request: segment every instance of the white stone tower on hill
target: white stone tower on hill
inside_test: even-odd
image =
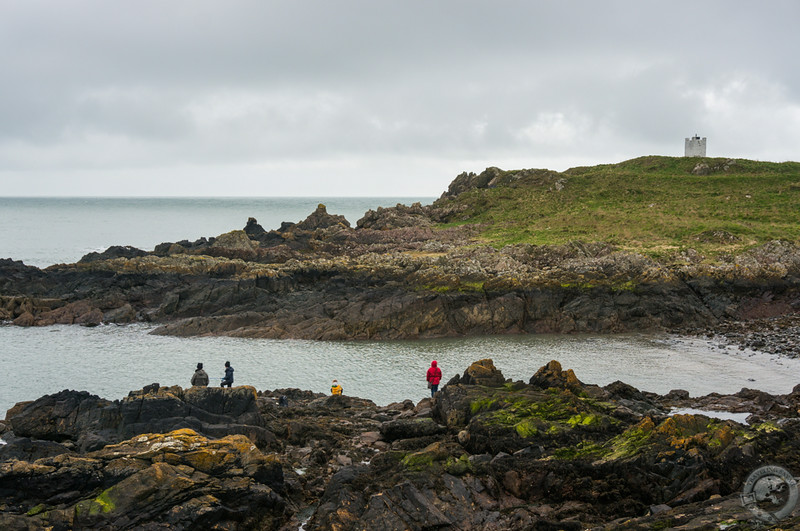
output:
[[[696,134],[691,138],[685,138],[685,157],[706,157],[706,139],[704,136],[702,139]]]

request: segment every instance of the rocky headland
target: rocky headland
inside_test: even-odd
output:
[[[477,219],[462,198],[509,186],[528,186],[552,195],[568,193],[570,175],[529,169],[514,174],[491,168],[481,174],[460,174],[440,199],[430,205],[399,205],[367,212],[353,228],[345,218],[329,213],[323,204],[302,221],[267,231],[250,217],[243,229],[196,241],[164,242],[150,251],[120,246],[84,256],[79,262],[40,269],[9,259],[0,259],[0,319],[21,326],[147,322],[158,326],[154,333],[181,336],[213,335],[330,340],[423,338],[488,334],[659,331],[721,336],[744,347],[797,357],[800,351],[797,335],[800,300],[800,245],[788,240],[770,240],[712,260],[689,247],[660,258],[608,243],[575,241],[559,244],[499,244],[486,240],[487,222]],[[701,236],[725,242],[734,235],[714,232]]]
[[[229,389],[149,386],[113,401],[69,389],[12,407],[0,427],[5,444],[0,445],[0,529],[203,529],[476,530],[747,529],[767,527],[739,498],[750,473],[768,463],[796,473],[800,468],[800,386],[785,396],[744,389],[730,396],[714,394],[694,398],[679,389],[662,396],[638,390],[620,381],[603,387],[585,383],[554,361],[539,369],[527,382],[506,380],[490,359],[477,361],[444,385],[435,398],[380,406],[353,396],[327,396],[297,389],[262,391],[246,386]],[[747,424],[715,418],[714,411],[748,412]],[[786,500],[773,488],[776,501],[764,496],[758,502],[764,511],[774,511]],[[791,515],[781,518],[783,529],[800,525],[800,519]],[[697,408],[707,414],[675,414],[675,408]]]
[[[0,432],[0,528],[7,529],[476,529],[748,529],[765,525],[739,499],[750,473],[768,463],[800,471],[800,386],[785,396],[744,389],[734,395],[694,397],[679,389],[660,397],[618,381],[602,388],[585,383],[553,361],[524,382],[506,380],[490,360],[480,360],[446,383],[435,399],[378,406],[357,397],[320,395],[296,389],[146,387],[113,401],[69,389],[10,409]],[[242,229],[193,241],[165,242],[148,251],[119,245],[76,262],[39,269],[9,258],[0,260],[0,321],[17,326],[151,322],[155,334],[334,340],[425,338],[493,334],[658,331],[701,335],[746,348],[795,357],[800,355],[800,246],[797,242],[797,166],[709,159],[700,173],[692,160],[646,156],[611,167],[506,172],[495,168],[459,175],[433,205],[399,205],[367,212],[354,226],[321,205],[304,220],[267,231],[251,217]],[[769,512],[785,500],[786,492],[760,486],[759,510]],[[747,414],[747,424],[718,418],[714,412]],[[794,528],[800,521],[789,514],[779,525]],[[619,229],[620,219],[644,227]]]

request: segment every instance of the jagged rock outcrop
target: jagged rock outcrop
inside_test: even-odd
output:
[[[572,369],[563,370],[559,362],[553,360],[541,368],[530,378],[529,385],[545,390],[550,388],[567,389],[574,391],[584,388],[584,384],[580,382]]]
[[[386,208],[378,207],[377,210],[368,210],[363,217],[356,222],[359,229],[386,230],[408,227],[427,227],[431,225],[432,221],[427,209],[418,202],[408,206],[399,204],[392,208]]]
[[[454,198],[463,193],[472,190],[479,189],[494,188],[502,185],[511,186],[519,185],[523,183],[558,191],[562,191],[566,183],[566,178],[561,174],[550,170],[540,169],[527,169],[515,171],[504,171],[496,167],[489,167],[479,174],[471,172],[464,172],[456,177],[450,184],[447,191],[442,194],[440,201],[450,198]]]
[[[249,217],[247,221],[244,231],[248,236],[248,237],[257,239],[257,237],[267,232],[257,221],[254,217]]]
[[[496,369],[491,359],[482,359],[471,364],[460,377],[456,375],[447,383],[451,385],[461,384],[466,385],[473,385],[490,386],[495,387],[504,385],[506,381],[500,370]]]
[[[131,258],[148,255],[146,251],[130,246],[116,246],[116,245],[108,248],[104,251],[100,253],[96,252],[91,252],[83,256],[78,262],[91,262],[116,258]]]
[[[118,401],[111,402],[88,393],[65,390],[53,395],[47,395],[18,409],[10,420],[11,427],[17,436],[38,439],[66,444],[65,449],[76,448],[83,451],[96,449],[142,433],[155,432],[161,433],[187,428],[208,436],[233,433],[245,435],[262,448],[269,447],[276,439],[265,427],[266,423],[256,405],[256,391],[246,386],[231,389],[215,388],[192,388],[184,390],[179,387],[163,388],[155,384]]]
[[[739,497],[745,478],[762,463],[779,463],[790,471],[800,468],[800,387],[788,395],[774,396],[757,391],[693,398],[678,389],[664,396],[642,392],[620,381],[602,388],[584,383],[554,360],[538,370],[529,383],[508,381],[489,359],[478,361],[442,388],[433,399],[382,406],[351,396],[326,396],[296,389],[256,392],[252,389],[162,388],[155,384],[114,402],[71,390],[13,407],[0,431],[9,444],[0,447],[0,526],[11,529],[66,528],[98,529],[215,527],[229,529],[402,529],[429,528],[470,530],[575,529],[648,529],[680,524],[689,530],[752,524],[753,515],[742,506]],[[254,444],[253,437],[221,429],[214,435],[164,421],[182,417],[188,424],[200,417],[224,416],[249,427],[268,430],[275,438],[266,445]],[[670,414],[676,406],[749,409],[757,414],[749,425],[698,414]],[[114,426],[119,439],[88,447],[78,444],[101,426]],[[799,520],[788,518],[780,523],[790,529]],[[127,426],[138,433],[123,436]]]
[[[225,249],[233,251],[254,251],[258,246],[249,238],[247,233],[243,230],[239,231],[232,231],[221,235],[217,237],[211,246],[211,249]]]
[[[33,462],[16,460],[0,462],[1,492],[3,503],[0,524],[5,529],[40,529],[46,527],[64,529],[113,529],[156,528],[185,529],[214,527],[228,529],[276,529],[285,518],[286,503],[279,493],[284,490],[282,470],[277,459],[260,451],[243,435],[231,435],[211,440],[187,428],[161,434],[149,433],[81,455],[62,454],[40,458]]]
[[[12,309],[8,307],[10,300],[21,296],[25,298],[42,297],[41,292],[48,283],[46,277],[49,275],[38,268],[31,266],[26,266],[23,262],[10,259],[0,259],[0,291],[5,311]]]
[[[13,321],[23,317],[32,323],[35,319],[34,315],[50,312],[54,309],[60,308],[65,304],[63,300],[59,299],[45,299],[23,296],[0,296],[0,321],[8,320]]]
[[[496,167],[489,167],[480,174],[476,174],[472,172],[464,172],[456,177],[450,184],[447,191],[442,196],[442,198],[449,197],[455,197],[469,190],[474,189],[487,188],[496,186],[504,173],[502,170]]]
[[[155,246],[153,253],[158,256],[166,256],[175,254],[196,253],[200,253],[206,251],[214,243],[216,238],[207,238],[203,237],[191,242],[187,240],[183,240],[176,242],[164,242]]]
[[[333,215],[328,213],[325,204],[319,204],[316,210],[312,213],[304,220],[297,224],[296,228],[301,230],[310,231],[327,228],[341,226],[349,228],[350,224],[344,216],[340,215]]]

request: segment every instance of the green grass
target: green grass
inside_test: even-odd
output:
[[[648,156],[616,164],[574,168],[562,173],[526,170],[505,172],[510,178],[496,188],[470,190],[451,200],[467,206],[466,212],[459,213],[453,224],[478,223],[482,226],[481,239],[497,247],[519,243],[542,245],[566,243],[570,241],[601,241],[654,256],[690,248],[705,254],[734,253],[771,240],[780,239],[794,241],[800,236],[800,162],[771,163],[737,159],[730,165],[725,158],[693,158]],[[692,175],[692,170],[700,161],[713,169],[710,175]]]

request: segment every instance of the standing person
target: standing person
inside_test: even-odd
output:
[[[234,370],[229,361],[225,361],[225,375],[221,383],[221,387],[225,387],[227,385],[228,388],[230,388],[234,380],[233,374]]]
[[[195,371],[191,379],[191,386],[200,386],[204,387],[208,386],[209,382],[209,378],[207,374],[203,369],[203,363],[198,363]]]
[[[342,395],[343,390],[342,386],[339,385],[337,380],[335,378],[332,383],[331,390],[331,394],[334,395]]]
[[[427,371],[426,376],[431,392],[431,398],[437,392],[440,381],[442,377],[442,373],[438,365],[436,360],[431,361],[431,367]]]

